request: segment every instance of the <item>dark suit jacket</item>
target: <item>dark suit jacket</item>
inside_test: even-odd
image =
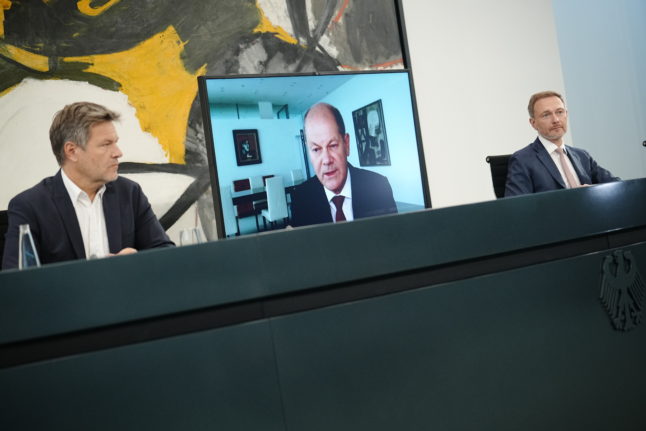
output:
[[[509,161],[505,193],[505,197],[561,189],[567,188],[555,163],[538,138],[534,142],[513,154]],[[621,180],[613,176],[610,172],[598,165],[594,159],[583,149],[566,146],[566,152],[582,184],[597,184]]]
[[[8,208],[9,226],[5,238],[5,245],[2,265],[3,269],[14,268],[18,266],[18,225],[28,223],[42,264],[47,263],[86,258],[84,246],[76,213],[59,171],[55,176],[46,178],[35,186],[19,194],[10,201]],[[115,181],[108,183],[103,196],[103,205],[110,252],[115,253],[126,247],[131,247],[138,250],[175,245],[166,234],[152,210],[148,201],[138,184],[123,177],[118,177]]]
[[[351,176],[353,219],[396,213],[397,210],[391,187],[386,177],[371,171],[348,166]],[[292,216],[291,225],[295,227],[316,224],[332,222],[330,207],[323,186],[315,175],[295,188],[291,202]]]

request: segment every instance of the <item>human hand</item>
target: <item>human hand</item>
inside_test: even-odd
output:
[[[110,256],[123,255],[125,255],[137,253],[137,250],[133,248],[129,247],[127,247],[117,252],[119,253],[113,254],[111,252]]]

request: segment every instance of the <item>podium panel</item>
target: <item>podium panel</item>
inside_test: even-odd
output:
[[[646,380],[643,364],[646,354],[646,325],[625,333],[614,331],[599,298],[599,272],[606,253],[588,255],[321,309],[277,318],[272,323],[283,392],[288,429],[310,430],[477,429],[516,430],[574,429],[579,430],[646,430],[646,417],[642,395]],[[646,262],[646,244],[628,248],[639,261]]]
[[[100,429],[266,429],[271,430],[364,429],[494,429],[643,430],[646,426],[642,395],[645,386],[646,326],[636,318],[646,306],[640,285],[646,278],[646,178],[578,189],[551,192],[456,207],[310,227],[106,259],[60,263],[22,271],[0,271],[0,429],[49,430]],[[628,310],[634,326],[617,329],[600,298],[603,279],[617,292],[631,283],[632,295],[613,302]]]
[[[211,430],[215,429],[238,430],[284,430],[281,400],[269,327],[265,320],[226,328],[132,345],[7,369],[0,370],[0,427],[5,430]]]

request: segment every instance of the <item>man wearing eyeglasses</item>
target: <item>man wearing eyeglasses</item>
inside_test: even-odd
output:
[[[563,137],[567,131],[568,114],[561,94],[551,91],[544,91],[531,96],[528,107],[530,125],[539,133],[537,139],[526,147],[514,153],[509,161],[505,195],[510,196],[591,185],[621,180],[597,164],[586,150],[564,145]]]

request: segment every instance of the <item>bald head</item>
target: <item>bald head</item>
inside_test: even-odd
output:
[[[325,103],[317,103],[308,109],[304,117],[304,123],[307,124],[308,117],[312,114],[321,114],[326,112],[331,115],[338,129],[339,134],[345,135],[346,131],[344,121],[340,112],[337,108],[332,105]],[[306,129],[304,133],[307,133]]]
[[[338,109],[328,104],[320,103],[311,107],[306,113],[304,119],[304,128],[309,158],[315,170],[318,179],[325,188],[337,194],[341,192],[346,181],[348,168],[347,159],[350,153],[349,136],[346,132],[342,117]]]

